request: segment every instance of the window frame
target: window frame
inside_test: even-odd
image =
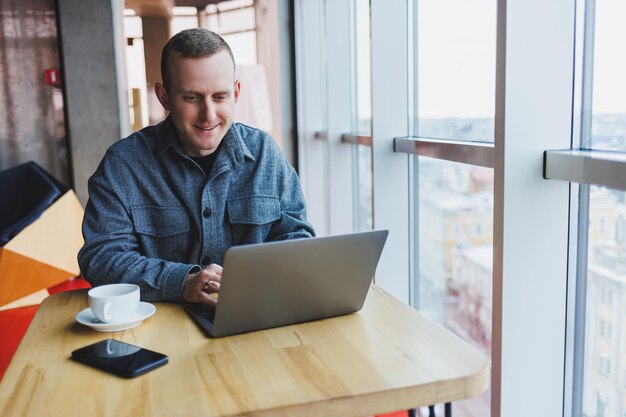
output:
[[[573,90],[572,142],[569,148],[562,150],[557,149],[544,151],[544,178],[567,182],[577,193],[572,194],[570,216],[573,220],[570,232],[572,249],[569,261],[569,272],[574,278],[568,283],[568,317],[567,326],[568,338],[566,346],[566,369],[564,389],[564,416],[581,417],[583,413],[583,398],[587,311],[588,257],[590,220],[590,185],[598,185],[620,190],[626,190],[626,182],[623,177],[626,173],[626,151],[605,151],[591,149],[592,125],[592,114],[595,26],[595,0],[576,0],[576,55],[574,67],[576,74]]]
[[[413,154],[475,165],[490,166],[494,168],[494,220],[492,398],[492,416],[527,416],[541,410],[546,415],[572,416],[581,398],[581,381],[575,370],[580,366],[584,335],[580,327],[584,316],[585,287],[580,285],[587,249],[580,243],[588,232],[583,218],[588,209],[589,183],[610,184],[599,151],[583,151],[574,147],[589,127],[590,115],[582,110],[589,97],[578,94],[581,88],[591,88],[589,72],[579,70],[588,67],[589,46],[579,42],[581,31],[590,31],[590,24],[579,25],[592,1],[546,2],[539,0],[497,0],[496,97],[494,144],[447,141],[410,136],[413,108],[407,89],[416,87],[412,63],[408,59],[413,43],[409,17],[416,12],[409,2],[371,0],[372,142],[374,197],[374,227],[391,231],[377,271],[377,284],[408,304],[413,290],[410,278],[418,261],[413,257],[417,248],[412,235],[415,219]],[[336,112],[325,109],[330,90],[338,97],[344,93],[327,88],[326,81],[340,60],[319,41],[325,29],[319,23],[328,0],[295,2],[298,102],[298,118],[301,174],[309,204],[310,218],[321,225],[322,233],[334,233],[330,218],[340,210],[352,210],[354,203],[341,208],[324,186],[338,177],[329,168],[338,163],[350,165],[350,156],[337,148],[343,159],[334,159],[324,140],[315,142],[315,131],[327,132],[327,141],[340,139],[351,127],[331,133],[328,118]],[[579,177],[585,163],[599,164],[592,177]],[[626,161],[611,162],[622,174]],[[333,19],[333,25],[347,25],[348,20]],[[587,158],[592,162],[577,163],[574,158]],[[541,309],[529,309],[529,305],[542,305]],[[404,145],[411,151],[401,152]]]
[[[498,5],[495,137],[493,145],[415,137],[397,137],[395,149],[418,155],[494,168],[494,233],[492,371],[492,416],[529,415],[539,408],[551,415],[563,413],[563,379],[566,367],[553,365],[565,362],[565,330],[569,241],[567,237],[570,221],[562,213],[569,213],[571,186],[567,185],[543,182],[533,153],[541,154],[547,145],[570,146],[571,102],[572,98],[571,83],[563,82],[562,73],[573,75],[573,19],[556,31],[550,22],[574,15],[572,4],[551,5],[533,25],[524,25],[540,5],[518,0],[499,0]],[[518,219],[525,216],[524,210],[532,212],[539,225],[549,226],[558,225],[558,231],[538,244],[529,245],[540,227],[520,226]],[[528,103],[526,93],[534,92],[536,97],[545,97],[545,91],[552,91],[547,100],[555,105],[549,109],[557,109],[558,124],[541,112],[542,103],[521,108],[518,103]],[[525,314],[524,299],[532,299],[552,305],[553,319],[546,323],[542,314]],[[544,67],[551,67],[546,77],[531,66],[534,56],[548,60]],[[518,259],[542,259],[545,267],[541,275]],[[537,337],[551,347],[539,353],[526,342]],[[543,281],[549,282],[551,275],[559,276],[540,297],[533,297]],[[529,108],[537,123],[531,126],[521,124]],[[556,44],[565,53],[549,55]],[[523,388],[525,395],[537,400],[526,402],[519,394]],[[534,279],[523,279],[534,274]],[[533,207],[527,201],[536,201]],[[536,379],[542,373],[544,378]]]
[[[376,278],[377,284],[397,298],[408,304],[411,281],[411,230],[410,226],[411,192],[410,172],[412,172],[411,162],[408,155],[393,152],[394,138],[408,136],[410,120],[408,87],[409,83],[409,1],[399,1],[371,0],[371,51],[372,115],[373,195],[374,229],[389,229],[389,235],[377,269]]]
[[[353,18],[354,0],[332,1],[321,0],[315,1],[294,1],[296,69],[296,88],[299,173],[307,200],[308,218],[319,236],[348,233],[352,232],[355,217],[353,181],[356,172],[353,168],[353,150],[342,142],[342,134],[352,131],[356,114],[353,97],[354,87]]]

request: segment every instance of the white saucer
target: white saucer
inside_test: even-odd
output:
[[[87,308],[79,312],[76,316],[76,321],[91,328],[96,331],[103,332],[113,332],[125,330],[136,327],[155,313],[156,307],[150,303],[144,302],[140,302],[137,311],[133,317],[123,322],[111,323],[104,323],[97,319],[90,308]]]

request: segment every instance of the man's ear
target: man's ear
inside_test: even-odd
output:
[[[159,101],[166,111],[170,111],[169,97],[167,92],[164,86],[160,83],[155,83],[155,93]]]
[[[239,80],[235,80],[234,85],[234,99],[235,103],[237,102],[239,97],[240,91],[240,82]]]

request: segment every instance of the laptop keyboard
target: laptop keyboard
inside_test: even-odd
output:
[[[206,309],[202,312],[200,314],[202,317],[206,319],[212,323],[214,323],[215,313],[215,309],[213,308],[209,308],[211,309]]]
[[[211,322],[211,326],[214,322],[215,316],[215,308],[204,304],[198,303],[185,303],[184,305],[186,310],[195,318],[200,322],[204,322],[206,325],[206,321]]]

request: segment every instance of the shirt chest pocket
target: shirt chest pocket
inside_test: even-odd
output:
[[[140,206],[131,208],[131,215],[135,230],[137,234],[142,254],[148,257],[157,257],[163,259],[174,261],[183,261],[188,250],[190,226],[186,209],[182,207],[170,206],[166,207],[156,206]]]
[[[227,200],[227,211],[230,224],[232,243],[237,244],[256,243],[266,241],[273,222],[278,221],[281,217],[280,201],[277,197],[271,196],[254,195]]]
[[[227,204],[227,208],[229,219],[232,224],[261,225],[273,222],[279,219],[281,215],[280,203],[278,197],[268,196],[247,196],[228,200]]]

